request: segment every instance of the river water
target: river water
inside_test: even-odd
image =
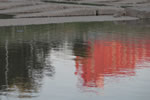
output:
[[[0,27],[0,100],[98,100],[102,99],[107,100],[148,100],[150,96],[150,27],[150,20],[140,20],[138,21],[129,21],[107,22],[99,22],[77,23],[52,24],[46,25],[15,26],[9,27]]]

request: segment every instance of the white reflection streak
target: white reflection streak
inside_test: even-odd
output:
[[[8,52],[9,54],[8,49],[8,40],[6,40],[5,46],[6,56],[6,60],[5,73],[5,77],[6,87],[8,90],[8,69],[9,63],[8,58],[9,60]],[[7,93],[6,95],[6,96],[8,100]]]
[[[6,60],[5,73],[5,77],[6,75],[5,79],[6,85],[8,89],[8,64],[9,66],[8,57],[9,59],[8,54],[8,41],[7,39],[5,44],[6,56]]]
[[[31,57],[31,65],[29,69],[30,69],[29,72],[32,77],[32,73],[33,61],[33,40],[32,42],[31,40],[30,45],[31,51],[30,49]]]

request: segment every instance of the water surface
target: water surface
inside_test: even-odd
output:
[[[0,100],[42,100],[46,99],[59,100],[78,100],[76,99],[85,100],[98,100],[102,99],[109,100],[148,100],[150,92],[150,21],[148,20],[143,20],[139,21],[130,21],[108,22],[73,23],[59,24],[40,25],[22,26],[4,27],[0,27]]]

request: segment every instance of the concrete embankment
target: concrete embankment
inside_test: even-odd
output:
[[[126,10],[126,14],[129,16],[141,18],[150,18],[150,7],[131,7],[124,9]]]
[[[0,0],[0,15],[14,15],[12,16],[16,19],[7,20],[9,19],[2,19],[0,20],[0,24],[11,25],[15,25],[19,24],[23,25],[30,24],[41,24],[49,22],[49,23],[53,23],[55,22],[51,20],[55,20],[57,24],[57,22],[62,22],[66,21],[67,22],[76,21],[74,22],[83,21],[100,21],[104,20],[104,21],[117,20],[119,19],[124,20],[142,18],[150,18],[150,1],[148,0],[116,0],[118,1],[112,0],[58,0],[60,1],[52,0],[24,0]],[[103,16],[108,16],[105,20],[103,17]],[[56,19],[60,20],[64,20],[64,21],[57,21]],[[40,17],[42,21],[38,21]],[[51,17],[50,19],[45,17]],[[66,20],[67,19],[71,20],[69,21]],[[94,17],[92,19],[91,15],[92,16]],[[80,16],[84,16],[84,18],[82,17]],[[126,17],[129,16],[131,17]],[[63,18],[66,17],[67,17],[67,18]],[[17,21],[19,22],[14,22]],[[20,24],[23,23],[25,24]]]

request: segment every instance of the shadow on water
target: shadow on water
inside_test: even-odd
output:
[[[130,21],[111,22],[107,22],[79,23],[58,24],[42,25],[22,26],[4,27],[0,27],[0,90],[0,95],[14,95],[18,98],[28,98],[36,96],[39,93],[43,83],[43,79],[45,75],[51,78],[53,78],[57,72],[52,64],[51,65],[52,61],[47,58],[51,57],[51,51],[61,52],[66,44],[73,53],[71,56],[75,57],[74,61],[76,66],[71,66],[76,68],[75,74],[79,77],[80,88],[87,87],[104,88],[104,77],[110,76],[120,77],[131,76],[135,75],[136,64],[141,63],[144,61],[150,63],[150,30],[149,21],[141,21]],[[19,92],[14,94],[13,93],[14,91]],[[144,64],[142,67],[146,67]],[[67,70],[66,68],[62,70]]]

